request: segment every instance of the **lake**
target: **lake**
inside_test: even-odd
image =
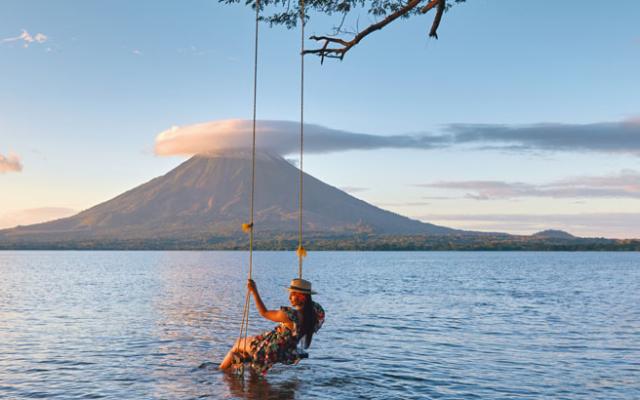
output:
[[[327,311],[326,325],[314,336],[309,358],[294,366],[275,366],[264,379],[247,375],[244,379],[217,371],[213,363],[219,363],[239,333],[246,283],[248,256],[246,252],[0,252],[0,398],[119,399],[266,398],[287,399],[640,399],[640,253],[444,252],[311,252],[305,262],[304,275],[319,293],[314,297]],[[284,288],[297,273],[297,260],[292,252],[255,252],[253,276],[268,308],[289,304]],[[262,320],[252,307],[249,331],[253,334],[270,329],[275,324]]]

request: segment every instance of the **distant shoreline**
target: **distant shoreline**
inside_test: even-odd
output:
[[[312,236],[304,239],[305,247],[310,251],[640,251],[640,239],[570,238],[544,238],[528,236],[493,235],[489,234],[480,236],[469,235],[367,235],[331,236]],[[246,237],[195,236],[190,238],[121,239],[101,238],[78,240],[59,240],[21,241],[19,237],[0,239],[0,250],[104,250],[108,251],[127,250],[135,251],[156,250],[196,251],[214,250],[245,251],[249,248]],[[294,251],[298,244],[296,237],[274,235],[269,238],[263,235],[254,241],[254,250],[279,251]]]

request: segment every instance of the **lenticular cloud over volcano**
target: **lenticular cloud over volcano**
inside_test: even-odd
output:
[[[252,121],[248,120],[233,119],[215,121],[179,127],[173,127],[160,133],[156,138],[155,151],[158,156],[208,154],[226,150],[243,150],[252,148]],[[304,150],[308,153],[327,153],[340,151],[388,148],[420,148],[425,149],[439,147],[443,139],[437,136],[412,136],[408,135],[382,136],[351,132],[329,128],[314,124],[304,124]],[[299,136],[300,123],[293,121],[261,120],[256,122],[256,146],[258,150],[272,152],[283,156],[299,152]]]
[[[223,120],[191,125],[182,127],[174,126],[167,130],[160,133],[156,138],[155,152],[159,155],[185,155],[204,154],[225,149],[242,149],[251,147],[251,125],[249,121],[239,120]]]

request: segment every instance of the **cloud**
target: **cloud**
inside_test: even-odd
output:
[[[250,149],[252,144],[252,121],[247,120],[231,119],[171,128],[159,134],[156,139],[155,152],[159,155],[185,155],[204,154],[229,149]],[[380,136],[334,129],[314,124],[305,124],[304,148],[306,153],[326,153],[340,151],[392,148],[430,149],[442,145],[444,138],[437,136],[417,135]],[[292,154],[299,151],[299,135],[300,123],[292,121],[263,120],[257,121],[256,136],[256,145],[258,149],[282,155]]]
[[[23,29],[21,34],[19,36],[2,39],[2,43],[12,42],[16,42],[23,41],[23,47],[28,48],[30,44],[34,43],[38,43],[40,44],[45,43],[48,39],[48,37],[42,33],[38,33],[33,36]]]
[[[634,238],[640,238],[640,213],[582,213],[578,214],[479,214],[472,215],[458,214],[436,214],[417,216],[421,220],[462,229],[495,232],[507,232],[517,234],[531,234],[548,229],[558,229],[567,231],[575,235],[585,237]]]
[[[493,150],[498,148],[510,151],[523,151],[540,150],[555,151],[598,152],[640,155],[640,122],[637,118],[616,122],[606,122],[587,124],[543,124],[521,125],[477,124],[451,124],[446,126],[444,130],[450,137],[453,144],[462,144],[481,145]]]
[[[70,216],[76,214],[77,211],[69,208],[53,207],[45,207],[41,208],[36,208],[13,211],[0,214],[0,229],[11,228],[20,225],[27,225],[45,222]]]
[[[350,193],[356,193],[371,190],[368,188],[363,187],[347,186],[343,186],[345,187],[340,187],[341,190]]]
[[[450,200],[457,199],[457,197],[451,196],[422,196],[421,198],[425,200]],[[412,185],[415,186],[425,186],[423,185]]]
[[[297,167],[299,164],[299,159],[293,158],[285,158],[286,161],[292,165]]]
[[[6,157],[0,154],[0,173],[13,172],[18,172],[22,171],[22,165],[18,156],[14,154],[10,154]]]
[[[526,197],[569,198],[629,198],[640,199],[640,172],[631,170],[623,170],[616,174],[600,176],[586,176],[569,178],[538,185],[519,182],[493,181],[444,181],[415,185],[422,187],[461,191],[466,192],[465,197],[478,200],[510,199]]]
[[[422,207],[427,206],[432,204],[428,202],[417,201],[419,202],[402,202],[380,203],[376,203],[376,205],[383,207]]]
[[[419,133],[384,136],[346,131],[313,124],[305,124],[305,151],[312,153],[326,153],[353,150],[370,150],[387,148],[436,149],[459,147],[480,151],[537,152],[543,151],[592,152],[640,155],[640,119],[636,118],[615,122],[604,122],[588,124],[542,124],[520,125],[482,124],[450,124],[443,127],[440,134]],[[204,154],[225,149],[248,149],[251,145],[252,122],[248,120],[229,119],[171,128],[159,134],[156,139],[156,155],[185,155]],[[257,122],[257,147],[283,155],[295,153],[298,149],[299,123],[295,121],[262,120]]]

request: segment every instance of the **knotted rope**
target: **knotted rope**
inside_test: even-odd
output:
[[[254,219],[255,187],[256,141],[256,121],[257,99],[257,83],[259,32],[260,0],[256,0],[255,5],[256,14],[255,21],[254,65],[253,96],[252,136],[252,176],[250,206],[250,222],[242,225],[243,232],[249,232],[249,258],[248,279],[252,279],[253,250],[254,234]],[[239,340],[243,339],[245,346],[248,333],[250,302],[250,292],[247,287],[247,290],[243,312],[243,316],[240,329]]]
[[[303,178],[304,174],[303,169],[304,133],[304,57],[305,21],[305,0],[300,0],[301,39],[301,49],[300,54],[301,58],[300,91],[300,153],[299,196],[299,209],[298,244],[297,252],[298,260],[298,276],[301,280],[303,276],[303,259],[307,254],[307,252],[303,245]]]

